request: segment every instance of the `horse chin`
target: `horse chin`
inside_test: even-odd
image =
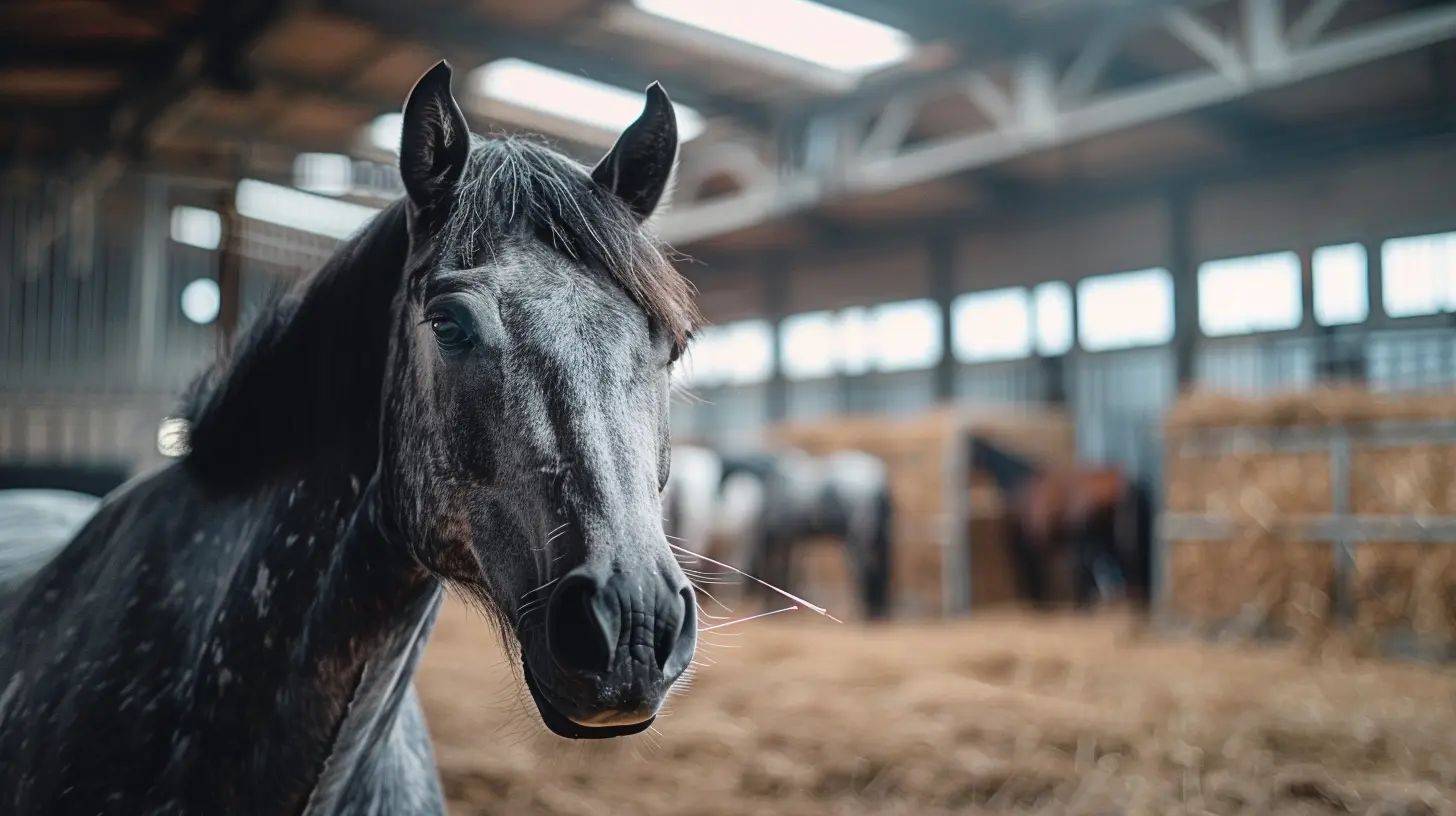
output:
[[[530,667],[523,662],[526,684],[536,705],[543,723],[554,735],[568,739],[607,739],[634,735],[643,732],[652,726],[656,718],[655,714],[639,722],[630,724],[597,726],[581,724],[566,716],[549,698],[540,685]]]

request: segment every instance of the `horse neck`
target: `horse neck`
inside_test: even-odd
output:
[[[1027,462],[993,446],[983,443],[980,448],[985,469],[988,471],[1000,489],[1006,492],[1013,492],[1038,475],[1037,469]]]
[[[366,753],[379,747],[404,698],[439,605],[440,588],[399,545],[383,533],[374,515],[372,493],[353,478],[311,476],[278,485],[250,504],[267,508],[243,546],[215,616],[211,640],[211,676],[204,680],[195,712],[206,726],[197,730],[203,740],[217,740],[217,744],[199,746],[204,755],[228,757],[226,744],[287,746],[262,761],[278,767],[250,769],[256,773],[284,772],[297,779],[290,766],[320,769],[310,790],[278,791],[279,796],[308,796],[314,807],[341,794]],[[188,800],[194,802],[251,802],[262,808],[269,794],[240,790],[211,792],[193,786],[218,786],[221,774],[189,779]],[[261,780],[240,774],[226,777],[241,788]]]

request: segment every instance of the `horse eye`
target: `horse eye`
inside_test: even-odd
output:
[[[452,318],[442,316],[431,319],[430,324],[438,343],[445,349],[454,350],[462,348],[470,343],[471,339],[469,333]]]

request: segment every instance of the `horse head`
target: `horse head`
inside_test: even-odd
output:
[[[679,149],[674,109],[660,85],[648,87],[644,111],[592,170],[540,144],[522,139],[472,137],[450,88],[451,70],[443,61],[418,81],[404,108],[399,164],[407,194],[409,247],[403,284],[396,298],[384,390],[378,491],[383,522],[427,569],[492,614],[521,656],[525,680],[544,723],[559,736],[602,739],[648,729],[673,684],[692,661],[696,640],[695,596],[664,535],[659,496],[669,470],[669,376],[697,320],[691,290],[644,227],[667,188]]]

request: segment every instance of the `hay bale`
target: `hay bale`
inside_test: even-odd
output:
[[[1329,455],[1323,452],[1277,453],[1243,453],[1219,456],[1179,456],[1175,452],[1168,457],[1165,469],[1167,508],[1174,512],[1251,517],[1263,526],[1271,526],[1279,516],[1294,514],[1325,513],[1333,511],[1333,494]]]
[[[1357,448],[1352,452],[1351,471],[1351,501],[1354,511],[1359,514],[1418,515],[1456,515],[1456,446],[1413,445],[1409,446],[1379,448],[1371,447]]]
[[[1331,547],[1313,542],[1281,541],[1259,532],[1245,532],[1231,541],[1179,541],[1172,544],[1169,561],[1170,611],[1183,618],[1246,637],[1261,635],[1319,637],[1328,624],[1334,575]]]
[[[1349,425],[1381,421],[1445,420],[1456,416],[1449,391],[1439,391],[1378,394],[1357,386],[1329,386],[1306,391],[1277,394],[1261,398],[1239,397],[1220,393],[1194,391],[1183,396],[1166,417],[1165,426],[1170,433],[1181,433],[1213,428],[1241,427],[1271,429],[1298,426]]]
[[[1390,632],[1408,632],[1428,643],[1456,646],[1456,546],[1445,544],[1406,543],[1362,543],[1355,547],[1355,569],[1351,586],[1355,607],[1356,629],[1370,636]]]
[[[1433,444],[1381,447],[1363,443],[1365,427],[1374,422],[1456,419],[1456,401],[1447,393],[1382,395],[1351,387],[1334,387],[1258,400],[1203,393],[1186,396],[1168,415],[1167,506],[1171,512],[1209,515],[1229,522],[1234,533],[1228,542],[1170,542],[1168,569],[1171,612],[1206,624],[1219,623],[1252,634],[1292,634],[1308,642],[1323,642],[1330,634],[1335,574],[1331,544],[1297,541],[1288,536],[1311,517],[1332,514],[1336,509],[1330,451],[1297,452],[1259,451],[1209,455],[1191,443],[1203,429],[1244,428],[1274,432],[1300,426],[1346,428],[1351,444],[1349,508],[1356,514],[1418,516],[1456,514],[1456,446]],[[1362,544],[1357,550],[1357,569],[1351,589],[1356,599],[1356,630],[1368,639],[1401,628],[1427,638],[1449,638],[1456,627],[1456,544],[1445,545]]]

